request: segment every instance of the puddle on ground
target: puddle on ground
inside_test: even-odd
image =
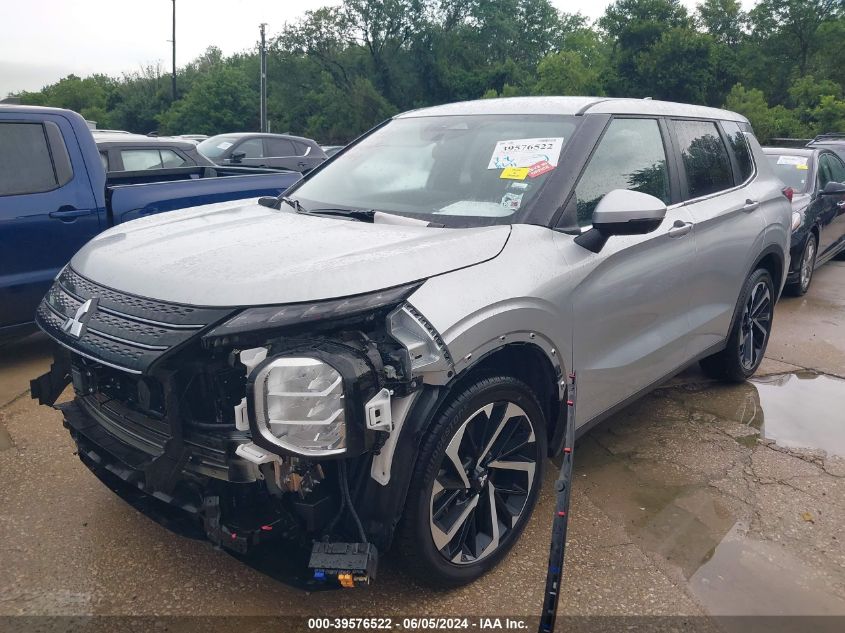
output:
[[[713,414],[723,419],[758,430],[761,436],[787,448],[821,449],[832,455],[845,456],[845,380],[812,372],[799,372],[755,378],[745,384],[728,386],[718,385],[676,387],[669,390],[689,408]],[[737,435],[737,441],[748,446],[756,444],[756,434]]]
[[[813,568],[788,552],[783,546],[750,538],[745,535],[746,527],[737,522],[723,538],[708,561],[689,578],[689,587],[696,598],[711,615],[816,615],[845,615],[845,602],[828,592],[827,584]]]
[[[735,446],[721,433],[725,431],[742,445],[755,446],[759,435],[789,448],[822,449],[832,454],[845,457],[845,380],[808,372],[764,377],[742,385],[687,385],[661,389],[581,440],[578,461],[578,484],[592,501],[625,530],[631,541],[648,554],[657,557],[682,574],[696,600],[712,615],[845,615],[845,601],[830,585],[830,577],[804,560],[786,542],[762,540],[743,523],[760,510],[756,494],[742,495],[742,484],[710,485],[727,477],[733,466],[741,467],[749,452]],[[714,450],[714,460],[700,458]]]

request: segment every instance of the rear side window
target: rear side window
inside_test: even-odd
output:
[[[27,194],[49,191],[59,186],[50,153],[44,126],[40,123],[20,123],[2,122],[0,126],[0,196]]]
[[[579,226],[591,225],[593,212],[604,195],[615,189],[629,189],[649,194],[669,203],[669,184],[665,151],[658,123],[655,119],[615,119],[611,123],[589,163],[576,188],[577,214]]]
[[[745,135],[736,122],[728,121],[723,121],[722,126],[732,150],[739,170],[738,184],[746,181],[753,174],[753,163],[749,146]]]
[[[677,120],[673,122],[686,175],[689,199],[705,196],[734,187],[732,170],[727,150],[714,122],[708,121],[681,121]]]
[[[287,157],[301,155],[296,150],[293,143],[286,139],[267,139],[267,156],[272,157]]]

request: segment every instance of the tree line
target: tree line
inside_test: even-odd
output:
[[[345,143],[373,125],[398,112],[434,104],[486,97],[528,95],[594,95],[644,97],[724,107],[747,115],[763,143],[774,137],[810,137],[820,132],[845,131],[845,0],[761,0],[747,12],[737,0],[703,0],[692,13],[678,0],[616,0],[594,24],[580,14],[561,13],[547,0],[344,0],[340,5],[309,11],[270,39],[268,55],[268,117],[273,131],[301,134],[325,143]],[[169,74],[156,65],[119,78],[98,74],[83,78],[70,75],[39,91],[19,93],[23,103],[71,108],[104,127],[164,134],[233,132],[259,129],[259,63],[256,49],[226,56],[214,46],[177,72],[177,99],[171,99]]]

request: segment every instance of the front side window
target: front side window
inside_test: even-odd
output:
[[[669,203],[669,184],[665,151],[658,123],[655,119],[614,119],[608,128],[576,187],[577,215],[579,226],[591,225],[594,210],[604,195],[615,189],[627,189],[649,194],[659,198],[665,203]]]
[[[230,148],[237,143],[238,138],[233,136],[217,135],[200,142],[197,146],[198,151],[210,159],[218,159]]]
[[[673,121],[682,158],[688,186],[688,199],[697,198],[732,188],[734,184],[732,171],[727,151],[715,123],[708,121],[679,121]]]
[[[166,168],[175,168],[185,166],[186,162],[184,158],[174,151],[169,149],[161,149],[160,152],[162,165]]]
[[[239,153],[241,152],[245,154],[244,158],[260,158],[264,157],[263,142],[260,138],[247,139],[235,148],[234,152]]]
[[[464,220],[452,219],[451,225],[506,223],[519,222],[527,206],[537,197],[545,182],[557,170],[562,149],[571,137],[578,120],[575,116],[486,114],[397,118],[391,121],[348,149],[300,185],[293,194],[306,209],[335,208],[371,209],[410,215],[429,215],[429,221],[446,223],[444,218],[461,216]]]
[[[739,169],[739,183],[745,182],[753,174],[753,164],[750,149],[746,138],[738,123],[731,121],[723,121],[722,125],[725,132],[734,155]]]
[[[27,194],[49,191],[58,187],[58,182],[51,157],[44,128],[41,123],[22,123],[2,122],[0,128],[0,196]]]
[[[134,149],[132,150],[121,150],[121,154],[124,170],[129,171],[133,171],[162,168],[162,160],[158,149]]]
[[[823,188],[827,183],[832,181],[841,183],[845,182],[845,167],[841,161],[837,158],[830,154],[822,154],[820,157],[820,187]]]

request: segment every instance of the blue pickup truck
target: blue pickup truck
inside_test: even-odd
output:
[[[195,167],[106,173],[93,137],[82,117],[71,111],[44,107],[0,106],[0,342],[31,330],[35,309],[57,273],[80,247],[97,234],[116,224],[153,214],[188,207],[268,195],[278,195],[302,177],[299,173],[241,168]]]

